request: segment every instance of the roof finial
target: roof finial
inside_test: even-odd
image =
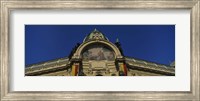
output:
[[[116,40],[117,44],[119,41],[118,37]]]

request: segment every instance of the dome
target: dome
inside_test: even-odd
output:
[[[105,34],[103,34],[99,31],[96,29],[93,30],[93,31],[84,38],[83,42],[91,40],[108,40],[108,38],[103,35]]]

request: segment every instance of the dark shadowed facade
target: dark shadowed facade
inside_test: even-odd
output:
[[[25,68],[25,75],[28,76],[37,76],[41,75],[46,76],[174,76],[175,74],[175,62],[174,62],[169,66],[156,63],[149,62],[144,60],[137,59],[124,56],[123,51],[121,47],[120,43],[117,39],[116,43],[111,43],[107,37],[102,33],[96,29],[93,31],[84,38],[83,43],[79,44],[79,43],[74,47],[68,57],[64,58],[57,59],[36,64],[30,65]]]

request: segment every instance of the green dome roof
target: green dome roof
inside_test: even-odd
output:
[[[93,30],[93,31],[84,38],[83,42],[91,40],[108,40],[108,38],[104,36],[105,35],[96,29]]]

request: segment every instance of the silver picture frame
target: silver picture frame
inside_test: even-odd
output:
[[[1,101],[15,100],[22,101],[37,100],[35,101],[44,100],[49,100],[56,101],[60,100],[64,101],[65,100],[103,100],[107,101],[110,100],[151,100],[179,100],[196,101],[200,101],[200,92],[199,94],[200,86],[200,65],[199,67],[200,61],[200,25],[199,27],[200,21],[200,0],[156,0],[152,1],[148,0],[92,0],[0,0],[0,19],[1,24],[0,31],[0,81],[0,97]],[[10,61],[10,54],[9,52],[11,49],[9,45],[10,38],[9,40],[10,33],[9,25],[10,19],[9,21],[10,14],[12,10],[18,10],[21,9],[64,9],[189,9],[191,17],[190,23],[191,29],[190,37],[191,35],[190,43],[191,51],[190,55],[191,59],[190,64],[191,75],[190,79],[191,83],[191,91],[176,91],[172,92],[166,91],[133,91],[123,91],[119,92],[111,91],[100,91],[102,92],[94,91],[90,92],[82,91],[67,91],[61,92],[57,91],[35,92],[30,92],[10,91],[9,85]]]

